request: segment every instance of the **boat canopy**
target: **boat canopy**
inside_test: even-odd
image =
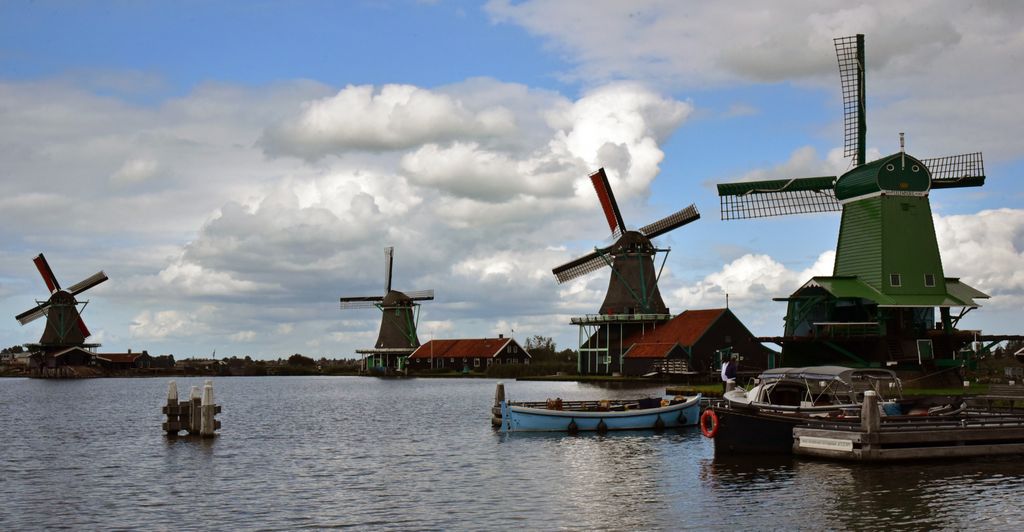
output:
[[[891,370],[879,368],[851,368],[839,366],[815,366],[811,367],[787,368],[777,368],[766,370],[759,375],[759,379],[764,382],[783,380],[794,380],[805,381],[820,380],[839,381],[852,386],[855,381],[874,380],[887,380],[898,381],[896,374]]]

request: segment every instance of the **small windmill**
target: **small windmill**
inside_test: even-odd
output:
[[[354,309],[377,308],[382,311],[382,318],[378,337],[373,349],[359,350],[362,354],[375,355],[375,362],[379,367],[401,369],[401,357],[411,354],[420,344],[417,333],[419,301],[434,300],[434,293],[433,289],[427,290],[404,292],[392,289],[392,280],[394,248],[389,246],[385,250],[385,287],[384,294],[380,296],[348,296],[340,298],[341,309]]]
[[[24,325],[46,315],[47,319],[43,334],[39,342],[40,346],[47,350],[64,347],[78,346],[82,347],[87,346],[93,347],[98,344],[84,344],[85,340],[91,334],[80,315],[79,305],[85,306],[86,302],[80,302],[75,297],[108,279],[103,270],[66,289],[62,289],[44,256],[40,253],[33,260],[51,294],[46,301],[37,301],[37,306],[16,316],[18,322]]]
[[[583,373],[611,373],[622,370],[624,353],[630,346],[623,343],[625,339],[636,332],[651,329],[671,318],[657,285],[669,250],[656,248],[650,240],[698,219],[700,215],[695,206],[690,206],[637,230],[627,230],[603,167],[590,176],[612,232],[613,243],[553,269],[559,284],[583,276],[608,266],[612,271],[607,292],[597,316],[573,317],[572,323],[578,325],[581,342],[578,351],[578,372]],[[655,255],[661,251],[665,254],[657,273],[654,264]]]
[[[588,254],[553,269],[558,282],[562,283],[578,278],[605,267],[610,267],[612,272],[607,293],[599,312],[603,314],[668,314],[668,309],[664,303],[657,285],[668,250],[656,248],[650,240],[699,219],[700,215],[695,206],[691,205],[660,220],[636,230],[627,230],[603,168],[590,175],[615,241],[608,247],[598,248]],[[657,252],[666,252],[657,274],[654,267],[654,258]]]
[[[785,337],[774,340],[782,343],[784,364],[820,363],[822,354],[852,364],[931,359],[935,353],[951,354],[960,348],[954,327],[965,312],[978,306],[974,299],[989,297],[954,278],[944,277],[928,196],[931,190],[984,185],[985,176],[981,152],[920,160],[905,152],[900,132],[900,152],[866,163],[866,116],[864,35],[835,39],[844,105],[844,155],[854,159],[853,168],[840,176],[830,176],[719,184],[722,219],[741,219],[814,212],[842,211],[833,277],[815,277],[789,298]],[[935,334],[934,307],[942,312],[941,334]],[[951,319],[949,307],[961,307],[960,316]]]

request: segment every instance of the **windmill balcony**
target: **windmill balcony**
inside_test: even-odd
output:
[[[854,338],[877,337],[882,335],[882,327],[876,322],[817,322],[813,324],[814,326],[814,337],[819,338]]]
[[[583,316],[571,318],[571,323],[578,325],[608,323],[633,322],[668,321],[672,318],[672,314],[655,314],[588,314]]]

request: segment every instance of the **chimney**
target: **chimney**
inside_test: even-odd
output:
[[[501,339],[505,338],[504,337],[502,333],[499,333],[499,334],[498,338]]]

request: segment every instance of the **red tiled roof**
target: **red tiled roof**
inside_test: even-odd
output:
[[[480,339],[453,339],[431,340],[423,344],[410,355],[410,359],[428,359],[432,357],[438,358],[442,357],[451,358],[481,358],[497,356],[506,345],[513,340],[509,338],[484,338]],[[524,353],[526,349],[521,349]]]
[[[688,310],[645,334],[639,333],[633,335],[626,340],[625,344],[677,343],[681,346],[686,347],[693,346],[719,317],[728,310],[724,308],[717,309]]]
[[[102,360],[113,363],[134,363],[141,353],[105,353],[103,354],[95,354],[96,358]]]
[[[662,342],[660,343],[638,343],[631,346],[627,351],[625,355],[626,358],[666,358],[674,347],[678,344],[674,342]]]

